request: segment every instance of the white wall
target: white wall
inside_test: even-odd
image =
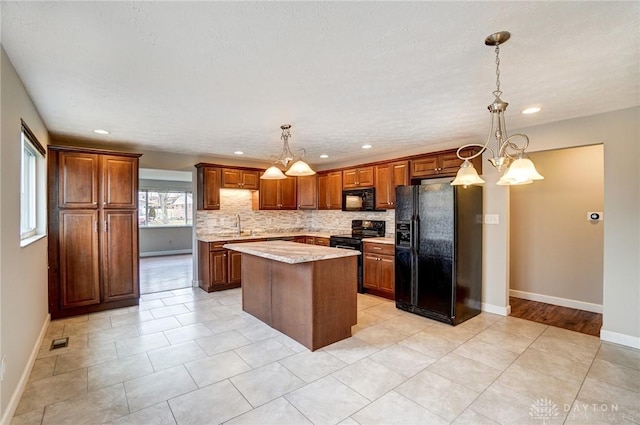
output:
[[[528,135],[531,140],[530,151],[539,151],[604,143],[604,210],[606,217],[604,228],[603,315],[602,339],[640,348],[640,141],[640,107],[517,130]],[[509,287],[508,266],[509,262],[508,249],[509,209],[508,188],[493,184],[495,172],[489,165],[485,165],[485,213],[500,213],[501,223],[496,226],[485,226],[485,246],[484,276],[485,294],[484,303],[508,310],[507,296]]]
[[[603,274],[604,222],[587,220],[587,211],[604,211],[604,166],[603,145],[587,146],[531,153],[529,156],[545,179],[528,185],[510,187],[510,283],[511,295],[591,311],[602,312]]]
[[[183,254],[192,253],[192,244],[193,226],[175,227],[139,227],[139,241],[140,257],[158,256],[162,255]]]
[[[0,185],[0,355],[6,357],[6,374],[0,386],[0,422],[8,421],[17,405],[20,387],[29,372],[30,358],[35,349],[41,332],[48,319],[47,272],[47,239],[43,238],[25,248],[20,248],[20,173],[21,153],[20,134],[22,117],[44,147],[49,143],[48,133],[33,104],[2,47],[0,60],[1,64],[0,84],[1,88],[0,167],[2,171]],[[39,188],[44,189],[45,176],[39,176]]]

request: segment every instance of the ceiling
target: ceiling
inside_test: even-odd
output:
[[[291,150],[306,148],[305,160],[318,169],[485,141],[489,123],[488,105],[495,87],[495,56],[492,48],[484,45],[485,36],[497,31],[511,31],[511,40],[500,48],[502,99],[510,103],[506,128],[514,129],[640,105],[640,2],[127,2],[1,2],[2,43],[51,134],[90,139],[95,143],[237,160],[234,150],[244,151],[243,160],[264,162],[281,151],[280,124],[292,124]],[[539,114],[523,115],[519,111],[534,104],[544,108]],[[92,132],[99,128],[112,132],[104,137]],[[360,149],[366,143],[374,146],[369,150]]]

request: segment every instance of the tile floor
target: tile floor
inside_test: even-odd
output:
[[[151,257],[143,257],[139,259],[140,277],[140,294],[146,294],[192,287],[193,266],[191,253],[190,254],[178,255]]]
[[[50,326],[12,424],[338,424],[533,424],[640,423],[640,351],[602,343],[597,338],[528,321],[484,313],[460,325],[453,327],[397,310],[392,302],[368,295],[358,295],[359,321],[353,337],[312,352],[242,311],[240,289],[208,294],[195,287],[143,296],[139,306],[54,321]],[[69,347],[49,352],[52,337],[69,336]]]

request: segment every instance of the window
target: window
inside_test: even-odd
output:
[[[43,161],[45,156],[45,150],[31,131],[24,121],[21,121],[21,169],[20,192],[21,196],[20,203],[20,227],[21,241],[24,241],[35,236],[39,233],[44,234],[44,227],[43,223],[38,222],[38,211],[44,207],[44,193],[40,193],[38,181],[45,177],[39,175],[44,169]]]
[[[155,190],[145,189],[139,191],[139,225],[142,227],[167,226],[192,226],[192,193],[188,191],[164,190]]]

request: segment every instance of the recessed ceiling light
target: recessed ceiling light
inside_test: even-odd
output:
[[[238,155],[242,155],[245,153],[242,151],[235,151],[234,154]]]
[[[362,149],[368,149],[372,148],[372,145],[368,144],[364,144],[366,145],[362,145]]]
[[[327,158],[330,157],[326,154],[322,154],[321,153],[320,158]]]
[[[95,133],[103,135],[107,135],[111,133],[110,132],[106,130],[100,129],[95,129],[94,132]]]
[[[531,108],[527,108],[522,111],[522,114],[533,114],[538,112],[542,110],[541,109],[540,107],[529,107]]]

